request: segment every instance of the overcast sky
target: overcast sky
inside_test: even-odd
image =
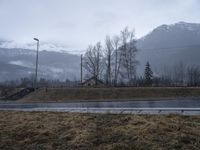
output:
[[[169,24],[181,21],[200,23],[200,0],[0,0],[0,38],[3,39],[13,40],[17,43],[23,44],[32,42],[32,37],[39,37],[44,42],[57,42],[66,45],[68,49],[85,49],[89,44],[93,44],[98,41],[104,41],[106,34],[113,35],[118,34],[125,26],[129,26],[130,29],[135,28],[136,37],[139,38],[150,32],[154,28],[162,24]]]

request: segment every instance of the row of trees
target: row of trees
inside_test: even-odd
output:
[[[144,76],[141,77],[136,80],[138,86],[178,86],[200,86],[200,67],[195,65],[187,66],[185,65],[181,62],[177,64],[173,67],[170,69],[169,69],[162,74],[157,76],[153,74],[150,64],[147,62],[144,73]]]
[[[177,64],[173,67],[163,67],[163,70],[160,69],[157,74],[153,72],[149,62],[147,62],[145,67],[144,74],[138,77],[136,74],[136,67],[138,63],[136,59],[136,55],[138,51],[136,44],[136,40],[134,34],[134,30],[130,31],[127,26],[125,29],[121,31],[119,35],[113,36],[115,37],[106,36],[104,43],[99,42],[94,45],[90,45],[87,50],[83,57],[83,66],[85,70],[85,75],[84,73],[86,79],[93,77],[95,77],[97,85],[97,80],[103,80],[107,86],[200,86],[200,66],[187,66],[181,62]],[[72,81],[68,80],[64,81],[54,80],[48,80],[41,78],[38,82],[38,87],[68,87],[79,86],[79,81]],[[20,80],[4,81],[0,86],[15,87],[33,87],[33,76],[27,78],[21,78]]]
[[[107,86],[200,86],[200,70],[199,66],[187,66],[181,62],[172,67],[163,67],[163,71],[161,68],[157,74],[153,73],[149,62],[148,61],[145,67],[144,74],[141,76],[136,76],[136,67],[138,63],[136,59],[136,55],[138,51],[136,44],[136,40],[134,35],[134,31],[129,31],[128,27],[121,31],[119,35],[113,37],[107,36],[105,40],[104,44],[99,42],[95,45],[90,45],[84,55],[83,60],[83,66],[86,72],[85,75],[86,78],[95,77],[97,84],[97,80],[103,80]]]
[[[159,75],[154,73],[153,72],[149,62],[147,62],[144,70],[144,74],[140,76],[136,76],[132,85],[130,86],[200,86],[200,67],[198,66],[190,66],[186,67],[183,63],[180,63],[176,65],[170,69],[164,69],[165,71]],[[75,87],[80,86],[79,81],[74,81],[68,80],[64,81],[56,80],[47,80],[43,78],[41,78],[38,82],[38,87]],[[0,82],[0,91],[2,91],[1,89],[6,89],[10,90],[10,88],[19,87],[32,87],[33,85],[33,79],[30,77],[24,77],[26,78],[22,78],[19,80],[15,80],[5,81],[1,83]],[[117,86],[127,86],[127,84],[118,80],[118,82]],[[113,81],[112,79],[113,83],[116,83]],[[115,80],[114,76],[113,77]]]
[[[98,80],[99,79],[104,80],[108,86],[115,85],[116,85],[120,82],[123,82],[127,84],[132,85],[136,78],[136,66],[137,62],[136,57],[137,50],[136,45],[136,41],[134,35],[134,31],[130,31],[126,28],[122,31],[121,31],[120,35],[115,36],[112,38],[109,36],[106,37],[104,45],[103,45],[99,42],[95,45],[93,45],[89,46],[83,58],[83,67],[85,68],[86,72],[86,77],[94,77]]]
[[[159,74],[153,73],[151,66],[149,62],[147,62],[144,70],[144,74],[140,76],[135,76],[134,81],[131,85],[132,86],[200,86],[200,67],[198,66],[187,66],[182,63],[178,63],[173,67],[167,69],[165,68],[163,72]],[[75,87],[80,86],[79,81],[72,81],[67,79],[66,81],[54,80],[49,80],[42,78],[38,80],[38,87]],[[30,77],[27,77],[16,80],[5,81],[0,84],[0,89],[10,88],[15,87],[32,87],[33,85],[33,80],[30,75]],[[127,86],[127,82],[122,82],[118,79],[118,86]],[[115,73],[113,70],[112,72],[113,75],[110,77],[114,79],[111,80],[112,85],[114,85],[115,81],[114,82],[115,77]],[[105,78],[107,81],[108,82],[108,78]]]
[[[79,81],[72,81],[68,79],[65,80],[67,81],[61,81],[57,79],[53,80],[52,78],[52,80],[48,79],[40,78],[37,83],[38,87],[52,87],[50,88],[59,87],[75,87],[79,86]],[[24,88],[25,87],[33,87],[34,80],[30,77],[25,77],[23,78],[22,78],[18,80],[13,80],[5,81],[0,83],[0,89],[3,88],[11,88],[20,87],[18,88],[22,87]]]

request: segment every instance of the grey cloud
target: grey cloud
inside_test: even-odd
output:
[[[57,41],[66,45],[70,45],[70,49],[85,49],[89,43],[90,44],[100,40],[104,40],[106,34],[116,34],[120,32],[120,30],[126,26],[136,29],[136,36],[140,37],[146,34],[155,27],[161,24],[168,24],[181,21],[194,22],[200,22],[199,10],[200,10],[200,0],[0,0],[0,34],[1,32],[0,38],[4,38],[10,40],[23,44],[30,43],[30,42],[34,36],[40,37],[44,41]]]

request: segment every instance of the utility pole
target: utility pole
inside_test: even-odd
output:
[[[108,65],[107,66],[106,80],[106,85],[109,87],[111,84],[111,51],[112,50],[108,49],[107,56]]]
[[[116,47],[115,52],[115,73],[114,86],[118,85],[117,84],[117,65],[118,53],[118,49]]]
[[[36,65],[35,76],[34,85],[34,89],[38,88],[37,87],[37,80],[38,66],[38,59],[39,45],[39,39],[35,38],[34,39],[36,42],[37,40],[37,50],[36,61]]]
[[[80,82],[82,83],[83,80],[82,79],[83,72],[82,68],[83,62],[83,55],[81,53],[81,72],[80,70],[81,76],[80,74],[81,78]]]
[[[97,88],[97,83],[99,76],[99,61],[100,57],[99,59],[100,55],[99,57],[99,51],[100,47],[98,45],[97,50],[97,68],[96,79],[95,83],[96,81],[95,85]]]
[[[109,49],[108,60],[108,86],[111,86],[111,49]]]

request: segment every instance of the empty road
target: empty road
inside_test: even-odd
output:
[[[72,112],[79,112],[100,113],[123,113],[144,114],[165,114],[176,113],[186,115],[200,115],[200,98],[183,98],[185,99],[163,100],[155,100],[131,101],[103,102],[88,102],[66,103],[26,103],[20,104],[22,103],[6,102],[1,102],[0,105],[0,110],[7,110],[28,111],[51,111]]]

